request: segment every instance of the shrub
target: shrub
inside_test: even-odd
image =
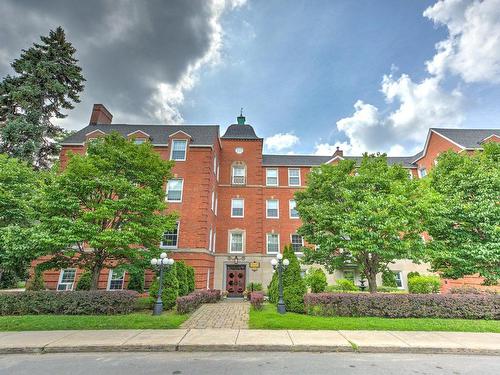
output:
[[[0,289],[7,289],[16,288],[19,280],[15,272],[14,272],[10,270],[3,270],[5,271],[0,271]]]
[[[76,286],[76,290],[90,290],[91,286],[91,280],[92,276],[90,272],[84,272],[80,277],[78,281]]]
[[[327,280],[326,276],[324,272],[321,268],[311,268],[308,272],[305,279],[306,284],[310,288],[312,293],[319,293],[324,292],[327,285]]]
[[[397,287],[397,284],[395,274],[393,271],[389,270],[385,270],[382,274],[382,285],[386,287]]]
[[[189,294],[189,287],[187,277],[187,268],[186,264],[182,261],[177,261],[176,264],[177,277],[179,285],[179,291],[178,295],[180,296],[184,296],[188,294]]]
[[[304,280],[301,276],[301,274],[299,262],[293,250],[290,245],[284,247],[283,255],[283,259],[288,259],[290,263],[283,273],[283,295],[285,304],[287,311],[293,312],[304,313],[304,308],[303,298],[307,290],[307,288]],[[275,272],[268,289],[269,299],[272,303],[278,303],[278,272]]]
[[[463,286],[450,288],[449,293],[454,294],[482,294],[483,292],[479,289],[475,287],[471,286],[467,286],[465,285]]]
[[[185,314],[193,311],[197,309],[201,304],[206,303],[215,303],[221,300],[221,290],[213,290],[201,290],[193,292],[186,296],[178,297],[177,300],[177,312],[180,314]]]
[[[377,287],[377,292],[386,293],[407,293],[407,291],[396,287],[392,287],[380,286],[381,287]]]
[[[188,293],[191,293],[195,291],[195,275],[194,268],[190,266],[187,266],[187,270],[186,270],[188,289]]]
[[[252,306],[255,310],[261,310],[263,307],[264,299],[264,295],[262,292],[258,291],[255,291],[250,294],[250,302]]]
[[[139,293],[143,293],[144,291],[145,276],[144,275],[144,269],[137,269],[133,268],[135,269],[129,269],[128,271],[129,275],[129,279],[127,287],[127,289],[136,291]]]
[[[439,293],[441,284],[440,278],[436,276],[415,276],[408,280],[408,288],[410,293],[417,294],[422,294]]]
[[[346,279],[337,279],[335,285],[330,288],[329,289],[329,290],[336,291],[359,291],[359,288],[355,285],[353,281]]]
[[[175,305],[178,294],[179,286],[176,274],[176,264],[168,267],[164,270],[163,280],[162,301],[165,309],[172,309]],[[150,296],[156,299],[158,294],[159,286],[159,278],[157,278],[150,287],[149,292]]]
[[[330,293],[321,293],[319,294],[307,294],[304,299],[306,312],[311,315],[363,317],[367,316],[393,318],[448,318],[471,319],[491,319],[500,320],[500,295],[467,295],[433,294],[427,295],[413,294],[379,294],[357,293],[336,294]]]
[[[35,271],[33,277],[29,281],[26,286],[26,290],[33,291],[41,291],[46,289],[45,286],[43,278],[43,273],[41,269],[35,267]]]
[[[67,291],[63,292],[51,291],[26,291],[0,294],[0,315],[36,315],[40,314],[75,315],[103,315],[124,314],[132,312],[138,295],[136,292],[128,291]]]
[[[262,291],[263,289],[262,284],[260,283],[250,282],[247,286],[248,287],[246,289],[250,292],[258,291]]]
[[[136,299],[134,306],[134,310],[138,311],[147,310],[151,310],[156,300],[152,297],[140,297]]]
[[[407,274],[407,278],[408,280],[416,276],[420,276],[420,273],[416,271],[412,271]]]

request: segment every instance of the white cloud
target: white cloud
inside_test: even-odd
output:
[[[448,28],[449,35],[446,40],[439,42],[436,46],[437,52],[431,61],[427,62],[427,69],[432,75],[441,76],[448,71],[459,76],[466,82],[487,82],[500,83],[500,0],[471,1],[467,0],[442,0],[425,10],[424,16],[432,20],[438,25],[442,25]]]
[[[346,154],[351,154],[352,149],[351,145],[345,142],[338,142],[334,144],[324,143],[319,143],[315,144],[314,154],[316,155],[325,156],[333,155],[337,148],[337,147],[341,150]]]
[[[291,148],[296,145],[300,142],[299,138],[295,135],[291,133],[278,133],[270,137],[266,138],[264,143],[269,151],[280,151]]]

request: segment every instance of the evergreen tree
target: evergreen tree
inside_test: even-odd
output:
[[[184,296],[188,294],[189,292],[189,287],[187,277],[187,268],[186,264],[182,261],[180,261],[176,262],[177,277],[179,285],[179,296]]]
[[[79,95],[83,90],[84,79],[75,57],[76,49],[67,40],[63,29],[59,26],[55,31],[51,30],[48,36],[41,36],[41,43],[35,43],[31,48],[22,51],[22,55],[11,64],[16,76],[7,75],[0,84],[0,151],[24,160],[36,168],[46,168],[50,165],[53,158],[59,151],[57,142],[63,134],[63,129],[51,122],[52,118],[62,118],[66,117],[62,110],[70,110],[74,108],[74,104],[80,101]]]
[[[136,291],[140,293],[144,292],[144,281],[145,283],[144,269],[139,267],[130,267],[127,271],[129,275],[129,279],[127,287],[127,289]]]
[[[172,265],[164,269],[163,280],[162,301],[166,310],[172,309],[176,304],[176,300],[179,295],[179,283],[177,277],[176,262]],[[153,283],[150,287],[149,292],[151,297],[152,297],[156,300],[158,294],[159,284],[159,276]]]
[[[187,266],[187,274],[188,290],[188,294],[191,293],[195,291],[195,272],[193,267],[189,266]]]

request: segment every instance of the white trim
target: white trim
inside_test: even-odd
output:
[[[328,164],[338,159],[341,160],[345,160],[345,158],[343,158],[343,157],[339,155],[335,155],[332,159],[328,160],[325,164]]]
[[[207,271],[207,278],[206,289],[209,290],[210,276],[210,268],[208,268]]]
[[[403,278],[403,272],[401,271],[392,271],[395,275],[395,281],[396,279],[396,275],[399,275],[399,279],[401,283],[401,286],[397,286],[398,289],[405,289],[405,284]]]
[[[81,142],[83,143],[61,143],[61,146],[84,146],[85,144],[85,142]]]
[[[218,214],[218,194],[216,194],[215,203],[215,209],[214,213],[216,217]]]
[[[232,229],[227,232],[229,232],[228,239],[228,253],[235,254],[244,254],[246,249],[246,234],[245,230],[239,229]],[[241,234],[242,236],[242,250],[241,252],[233,251],[231,246],[232,242],[232,235],[235,234]]]
[[[426,167],[421,167],[423,168],[419,168],[417,169],[418,177],[421,178],[425,178],[423,177],[427,176],[427,171]],[[422,170],[426,171],[425,172],[425,175],[422,175]]]
[[[214,229],[213,234],[213,248],[212,252],[215,253],[216,249],[216,229]]]
[[[179,244],[180,232],[180,221],[178,221],[176,222],[177,228],[177,236],[176,245],[174,246],[170,246],[162,245],[163,240],[163,236],[165,232],[162,233],[162,237],[160,241],[160,246],[158,246],[162,249],[177,249]]]
[[[212,248],[213,230],[213,228],[211,225],[209,233],[209,244],[208,248],[209,252],[212,252],[213,251]]]
[[[231,218],[244,218],[245,208],[245,202],[244,198],[232,198],[231,201]],[[242,205],[242,215],[240,216],[234,216],[233,213],[233,204],[235,200],[241,200],[243,204]]]
[[[187,151],[188,141],[184,139],[174,139],[170,142],[172,142],[172,145],[170,155],[170,160],[179,161],[185,161],[187,157]],[[174,142],[184,142],[185,146],[184,153],[184,158],[182,159],[173,159],[172,157],[174,150]]]
[[[141,133],[147,136],[148,137],[149,137],[151,136],[147,133],[141,130],[137,130],[135,131],[128,134],[127,133],[127,137],[128,137],[136,133]]]
[[[109,269],[108,276],[107,286],[106,290],[108,291],[123,290],[125,281],[126,271],[123,271],[123,276],[122,285],[121,289],[110,289],[110,285],[111,283],[114,270],[115,269]]]
[[[181,133],[185,135],[191,139],[192,139],[192,136],[185,132],[181,130],[179,130],[175,132],[170,135],[169,134],[169,138],[170,138],[179,133]]]
[[[291,233],[290,236],[290,244],[292,247],[293,250],[293,245],[292,236],[295,235],[300,236],[302,241],[301,244],[302,248],[304,245],[304,237],[297,233]],[[303,254],[303,252],[301,251],[294,251],[295,254]]]
[[[288,186],[295,187],[300,187],[301,185],[301,169],[299,168],[288,168]],[[298,170],[299,174],[298,172],[299,183],[297,184],[290,184],[290,171],[292,170]]]
[[[216,213],[215,212],[215,190],[212,190],[211,201],[211,208],[212,212]]]
[[[298,216],[295,217],[291,216],[292,207],[291,206],[291,202],[294,202],[295,204],[295,211],[296,209],[296,203],[295,199],[290,199],[289,202],[289,218],[295,220],[300,219],[300,217]],[[298,215],[298,212],[297,213]]]
[[[188,147],[192,147],[195,148],[193,147],[205,148],[209,148],[213,149],[213,145],[197,145],[189,144]]]
[[[431,134],[434,133],[462,149],[466,149],[465,148],[464,146],[459,144],[447,137],[443,135],[434,129],[429,129],[429,130],[424,147],[424,149],[422,155],[416,159],[415,159],[410,163],[414,163],[419,160],[420,160],[426,156]]]
[[[60,269],[60,271],[58,281],[56,288],[57,291],[70,291],[74,290],[77,272],[77,269],[75,268],[63,268],[65,269]],[[59,290],[59,285],[62,285],[63,283],[62,284],[63,273],[66,271],[70,271],[68,270],[73,270],[75,271],[75,275],[69,289]],[[65,285],[69,285],[69,283],[64,283],[64,286]]]
[[[165,199],[167,202],[176,203],[182,203],[183,195],[183,189],[184,179],[182,178],[173,178],[169,180],[167,180]],[[169,200],[168,197],[168,185],[169,181],[173,181],[171,180],[176,180],[181,181],[181,191],[180,200]]]
[[[277,199],[266,199],[266,218],[269,219],[279,219],[279,200]],[[269,217],[268,214],[269,201],[276,201],[277,203],[277,216],[275,217]]]
[[[270,186],[275,187],[279,186],[279,169],[276,167],[272,167],[274,168],[266,168],[265,177],[266,181],[265,182],[265,186]],[[268,182],[268,178],[267,174],[269,170],[275,170],[276,172],[276,184],[269,184]]]
[[[86,138],[87,137],[91,134],[96,133],[94,132],[98,132],[104,135],[106,135],[106,133],[99,129],[95,129],[97,130],[94,130],[90,132],[85,134]]]
[[[266,233],[266,254],[277,254],[281,252],[280,249],[280,237],[279,233]],[[269,252],[269,237],[270,235],[275,236],[277,236],[278,242],[278,248],[277,252]]]
[[[483,139],[478,143],[482,144],[484,143],[490,138],[495,137],[500,138],[500,136],[495,133],[494,133],[489,136]]]
[[[214,153],[213,162],[213,174],[216,175],[217,163],[217,157]]]

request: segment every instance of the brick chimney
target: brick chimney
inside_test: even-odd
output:
[[[112,115],[106,108],[103,104],[94,104],[89,124],[91,125],[102,124],[111,124],[113,116]]]
[[[338,145],[336,148],[336,150],[333,155],[333,157],[338,157],[336,156],[343,157],[343,149],[342,151]]]

